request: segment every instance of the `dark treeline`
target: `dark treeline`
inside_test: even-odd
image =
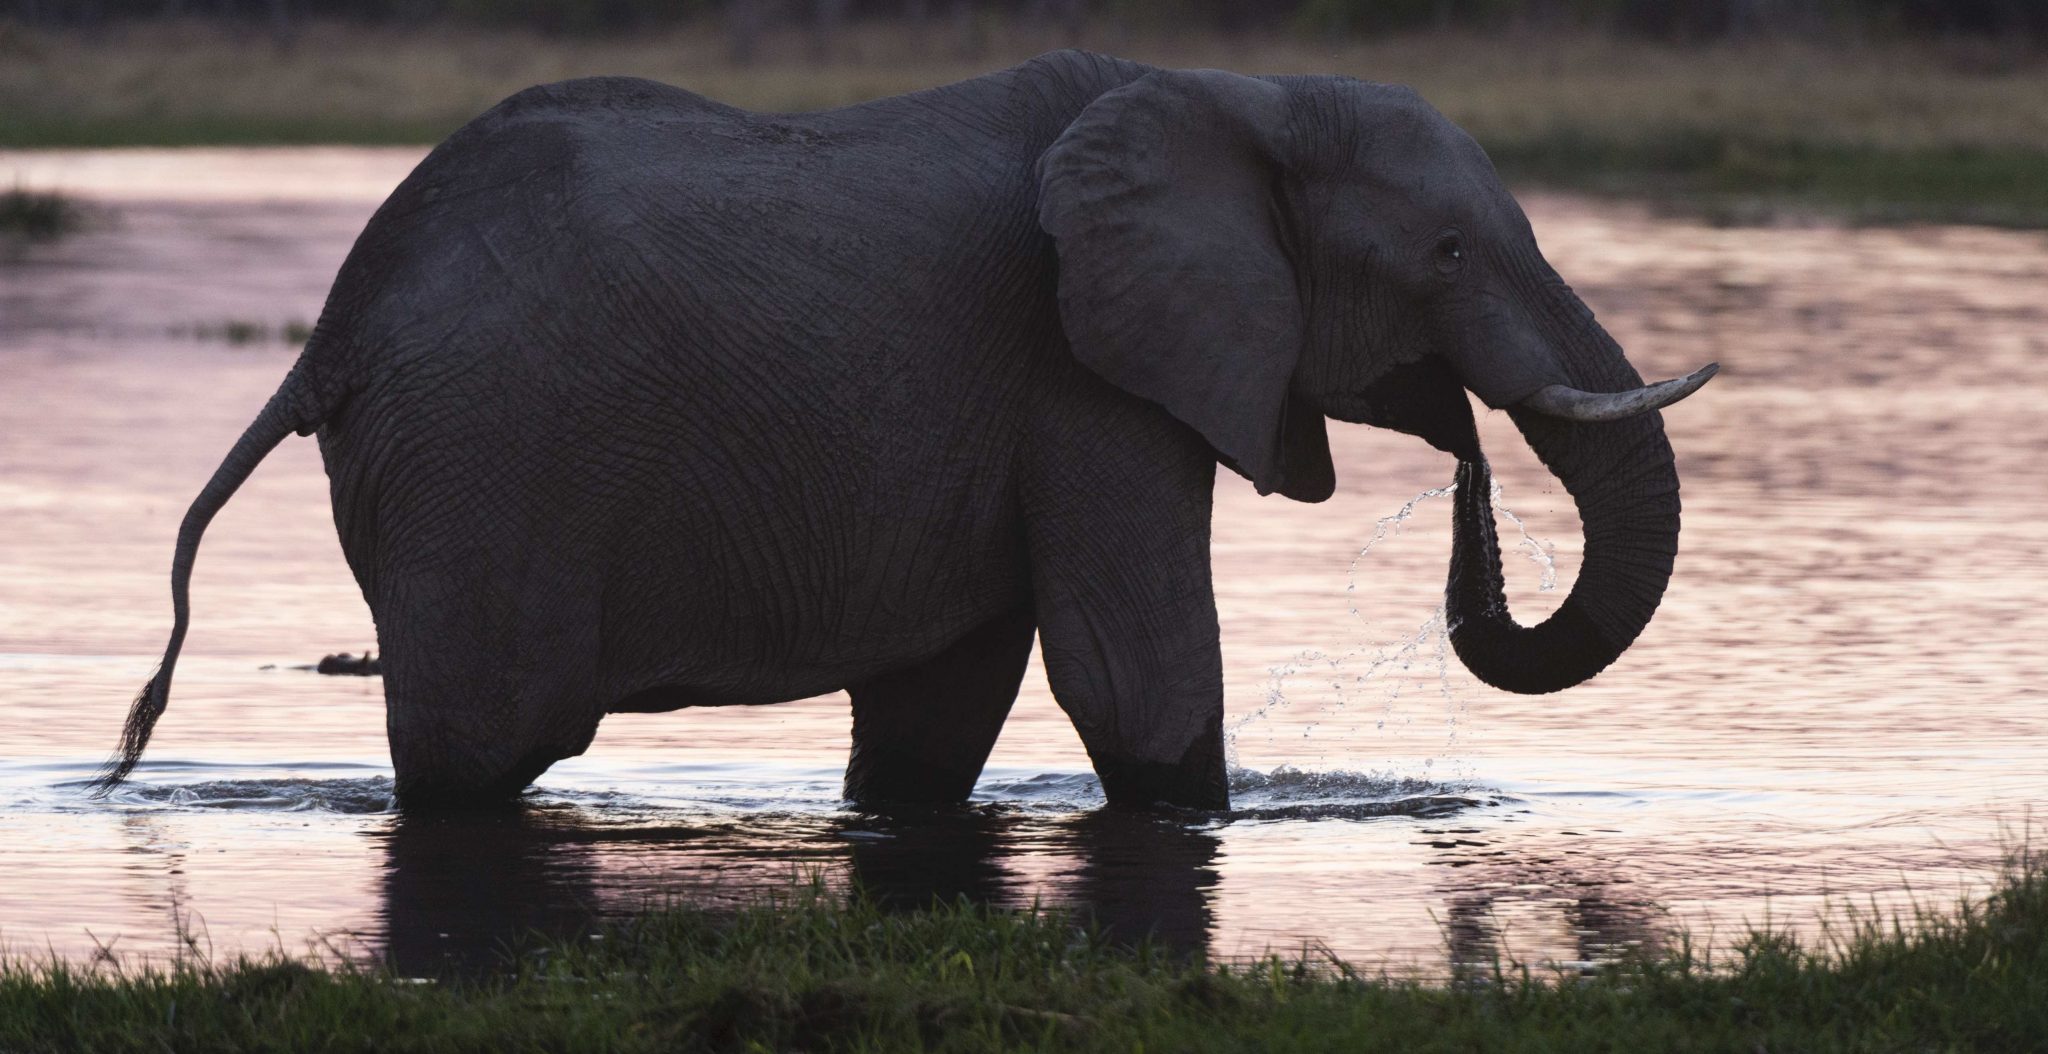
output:
[[[1076,33],[1095,20],[1229,31],[1263,30],[1337,34],[1368,34],[1430,28],[1581,28],[1676,42],[1697,42],[1765,35],[1861,34],[2001,37],[2048,45],[2048,0],[1258,0],[691,0],[0,0],[0,16],[38,25],[92,27],[116,20],[152,18],[218,18],[281,27],[315,17],[398,24],[444,21],[562,33],[622,32],[689,21],[718,20],[744,35],[785,27],[827,32],[856,20],[967,20],[994,17],[1062,26]]]

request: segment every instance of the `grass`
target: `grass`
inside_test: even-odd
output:
[[[77,229],[84,222],[84,208],[58,193],[37,191],[17,187],[0,193],[0,238],[11,238],[35,242],[53,241]]]
[[[970,56],[952,28],[857,23],[845,29],[825,62],[812,61],[804,33],[770,36],[753,64],[734,64],[725,37],[712,25],[610,38],[567,38],[432,25],[404,30],[313,22],[288,44],[207,22],[134,22],[88,36],[0,27],[0,147],[291,143],[428,143],[501,98],[532,83],[598,73],[646,75],[758,110],[799,110],[836,106],[967,77],[1070,42],[1165,65],[1214,66],[1257,72],[1332,72],[1410,84],[1483,141],[1513,182],[1698,203],[1729,212],[1808,207],[1869,219],[1936,218],[2048,226],[2048,56],[1993,44],[1783,39],[1676,49],[1576,31],[1483,36],[1447,31],[1368,39],[1196,34],[1101,24],[1072,42],[1049,28],[987,21]]]
[[[2019,859],[1988,898],[1904,923],[1865,917],[1810,947],[1776,932],[1754,932],[1725,963],[1706,963],[1686,952],[1622,963],[1585,978],[1498,967],[1436,986],[1365,976],[1324,958],[1209,965],[1110,942],[1054,914],[940,906],[902,914],[835,900],[816,888],[721,919],[690,911],[655,911],[591,940],[535,945],[508,959],[508,973],[490,980],[420,981],[365,967],[314,968],[276,957],[214,965],[195,957],[157,969],[13,964],[0,969],[0,1050],[458,1050],[1429,1051],[1442,1050],[1827,1051],[2032,1049],[2048,1031],[2048,870]]]

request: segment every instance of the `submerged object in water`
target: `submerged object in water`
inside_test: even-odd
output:
[[[316,666],[312,667],[316,672],[326,675],[344,675],[369,676],[381,674],[381,664],[373,653],[367,651],[359,657],[349,653],[342,653],[323,657]]]

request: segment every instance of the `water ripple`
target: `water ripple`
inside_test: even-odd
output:
[[[245,810],[288,812],[317,812],[343,814],[372,814],[396,811],[392,780],[381,777],[318,780],[299,778],[235,779],[169,785],[129,784],[113,792],[106,800],[113,805],[150,808]]]

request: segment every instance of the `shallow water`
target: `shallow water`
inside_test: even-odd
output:
[[[2048,483],[2048,236],[1974,229],[1716,229],[1615,204],[1538,196],[1527,203],[1546,251],[1651,377],[1718,359],[1727,369],[1702,395],[1666,414],[1686,493],[1678,575],[1655,622],[1625,659],[1588,686],[1534,700],[1494,692],[1448,662],[1434,621],[1448,549],[1448,501],[1425,498],[1375,540],[1375,523],[1451,476],[1450,460],[1406,436],[1333,425],[1340,492],[1320,507],[1260,498],[1230,475],[1219,486],[1214,551],[1236,753],[1235,809],[1217,817],[1108,815],[1076,738],[1034,669],[970,809],[880,816],[846,810],[836,795],[850,720],[843,696],[772,707],[610,717],[587,755],[556,766],[516,816],[412,819],[391,812],[378,682],[289,669],[375,640],[334,538],[315,444],[287,440],[213,524],[194,580],[195,618],[169,711],[136,784],[104,803],[78,793],[164,644],[170,549],[182,510],[292,361],[281,340],[232,345],[194,337],[228,322],[310,322],[351,238],[416,150],[0,153],[0,184],[62,185],[104,203],[94,230],[0,257],[0,926],[19,953],[169,955],[184,934],[217,952],[271,948],[387,955],[416,973],[479,959],[527,928],[576,933],[597,917],[669,898],[727,905],[809,874],[912,904],[936,896],[1081,906],[1118,929],[1228,956],[1320,945],[1357,962],[1441,974],[1450,961],[1593,962],[1683,927],[1723,947],[1747,920],[1810,929],[1829,908],[1942,901],[1981,886],[2048,787],[2048,621],[2041,526]],[[1552,609],[1575,573],[1579,541],[1571,506],[1498,414],[1482,423],[1509,505],[1555,553],[1559,588],[1544,592],[1540,560],[1509,560],[1510,593],[1524,622]]]

